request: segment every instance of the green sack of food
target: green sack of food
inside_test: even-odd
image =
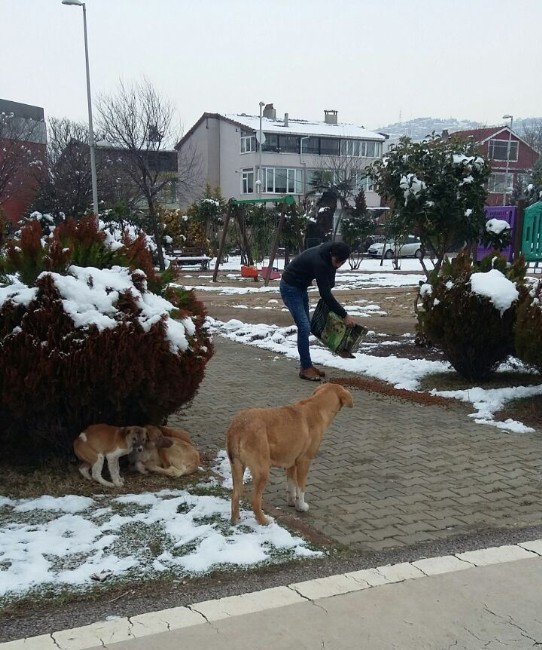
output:
[[[315,336],[327,347],[333,352],[344,357],[350,357],[353,353],[358,348],[361,341],[366,335],[368,331],[366,328],[360,325],[346,326],[343,319],[329,309],[324,300],[320,299],[313,314],[311,321],[311,333]]]

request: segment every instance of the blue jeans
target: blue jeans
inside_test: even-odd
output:
[[[307,289],[302,289],[288,284],[281,280],[280,285],[280,292],[282,299],[292,316],[297,327],[297,345],[300,358],[301,369],[305,370],[312,367],[312,363],[309,348],[310,323],[309,308],[309,302]]]

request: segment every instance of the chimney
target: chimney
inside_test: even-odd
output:
[[[336,110],[324,110],[325,119],[325,123],[327,124],[331,124],[336,125],[338,124],[338,117],[337,119],[338,111]]]
[[[276,109],[274,109],[274,107],[272,103],[268,104],[266,104],[263,110],[263,117],[271,119],[276,119]]]
[[[284,126],[287,127],[288,127],[289,123],[289,115],[290,114],[286,113],[284,115]]]

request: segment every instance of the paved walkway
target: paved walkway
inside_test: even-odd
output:
[[[368,392],[353,390],[355,409],[342,409],[324,438],[320,453],[313,463],[308,479],[307,500],[312,507],[308,513],[300,515],[285,505],[286,484],[283,471],[274,469],[264,496],[268,507],[280,508],[283,513],[333,542],[358,551],[379,551],[410,546],[490,529],[523,527],[542,523],[541,477],[542,433],[511,434],[490,426],[476,424],[467,416],[469,411],[459,404],[447,408],[415,404]],[[299,380],[295,362],[259,348],[235,343],[221,337],[215,337],[215,356],[208,365],[206,377],[191,407],[169,422],[187,428],[199,450],[213,452],[223,449],[226,429],[235,412],[246,407],[283,405],[306,397],[316,385]],[[327,368],[329,377],[345,377],[346,372]]]

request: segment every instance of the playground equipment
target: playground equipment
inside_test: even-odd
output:
[[[507,261],[511,263],[514,257],[514,244],[516,236],[517,222],[517,208],[514,206],[486,206],[484,210],[486,221],[492,219],[496,219],[509,222],[511,231],[511,242],[509,246],[503,249],[500,253]],[[493,248],[484,246],[480,243],[476,250],[476,260],[479,261],[494,250]]]
[[[526,208],[524,213],[522,234],[521,249],[527,263],[535,262],[537,266],[539,262],[542,262],[542,200]]]
[[[245,204],[265,204],[269,203],[278,205],[280,209],[280,217],[271,248],[268,267],[262,270],[262,275],[264,278],[264,285],[268,286],[270,279],[273,279],[274,273],[273,264],[277,251],[280,235],[283,229],[287,207],[296,204],[295,198],[289,194],[285,196],[276,198],[254,199],[239,200],[231,199],[228,203],[225,217],[223,230],[215,265],[212,281],[216,283],[220,263],[223,253],[229,224],[231,217],[237,217],[247,251],[249,248],[246,239],[246,231],[244,221],[239,212],[239,208]]]

